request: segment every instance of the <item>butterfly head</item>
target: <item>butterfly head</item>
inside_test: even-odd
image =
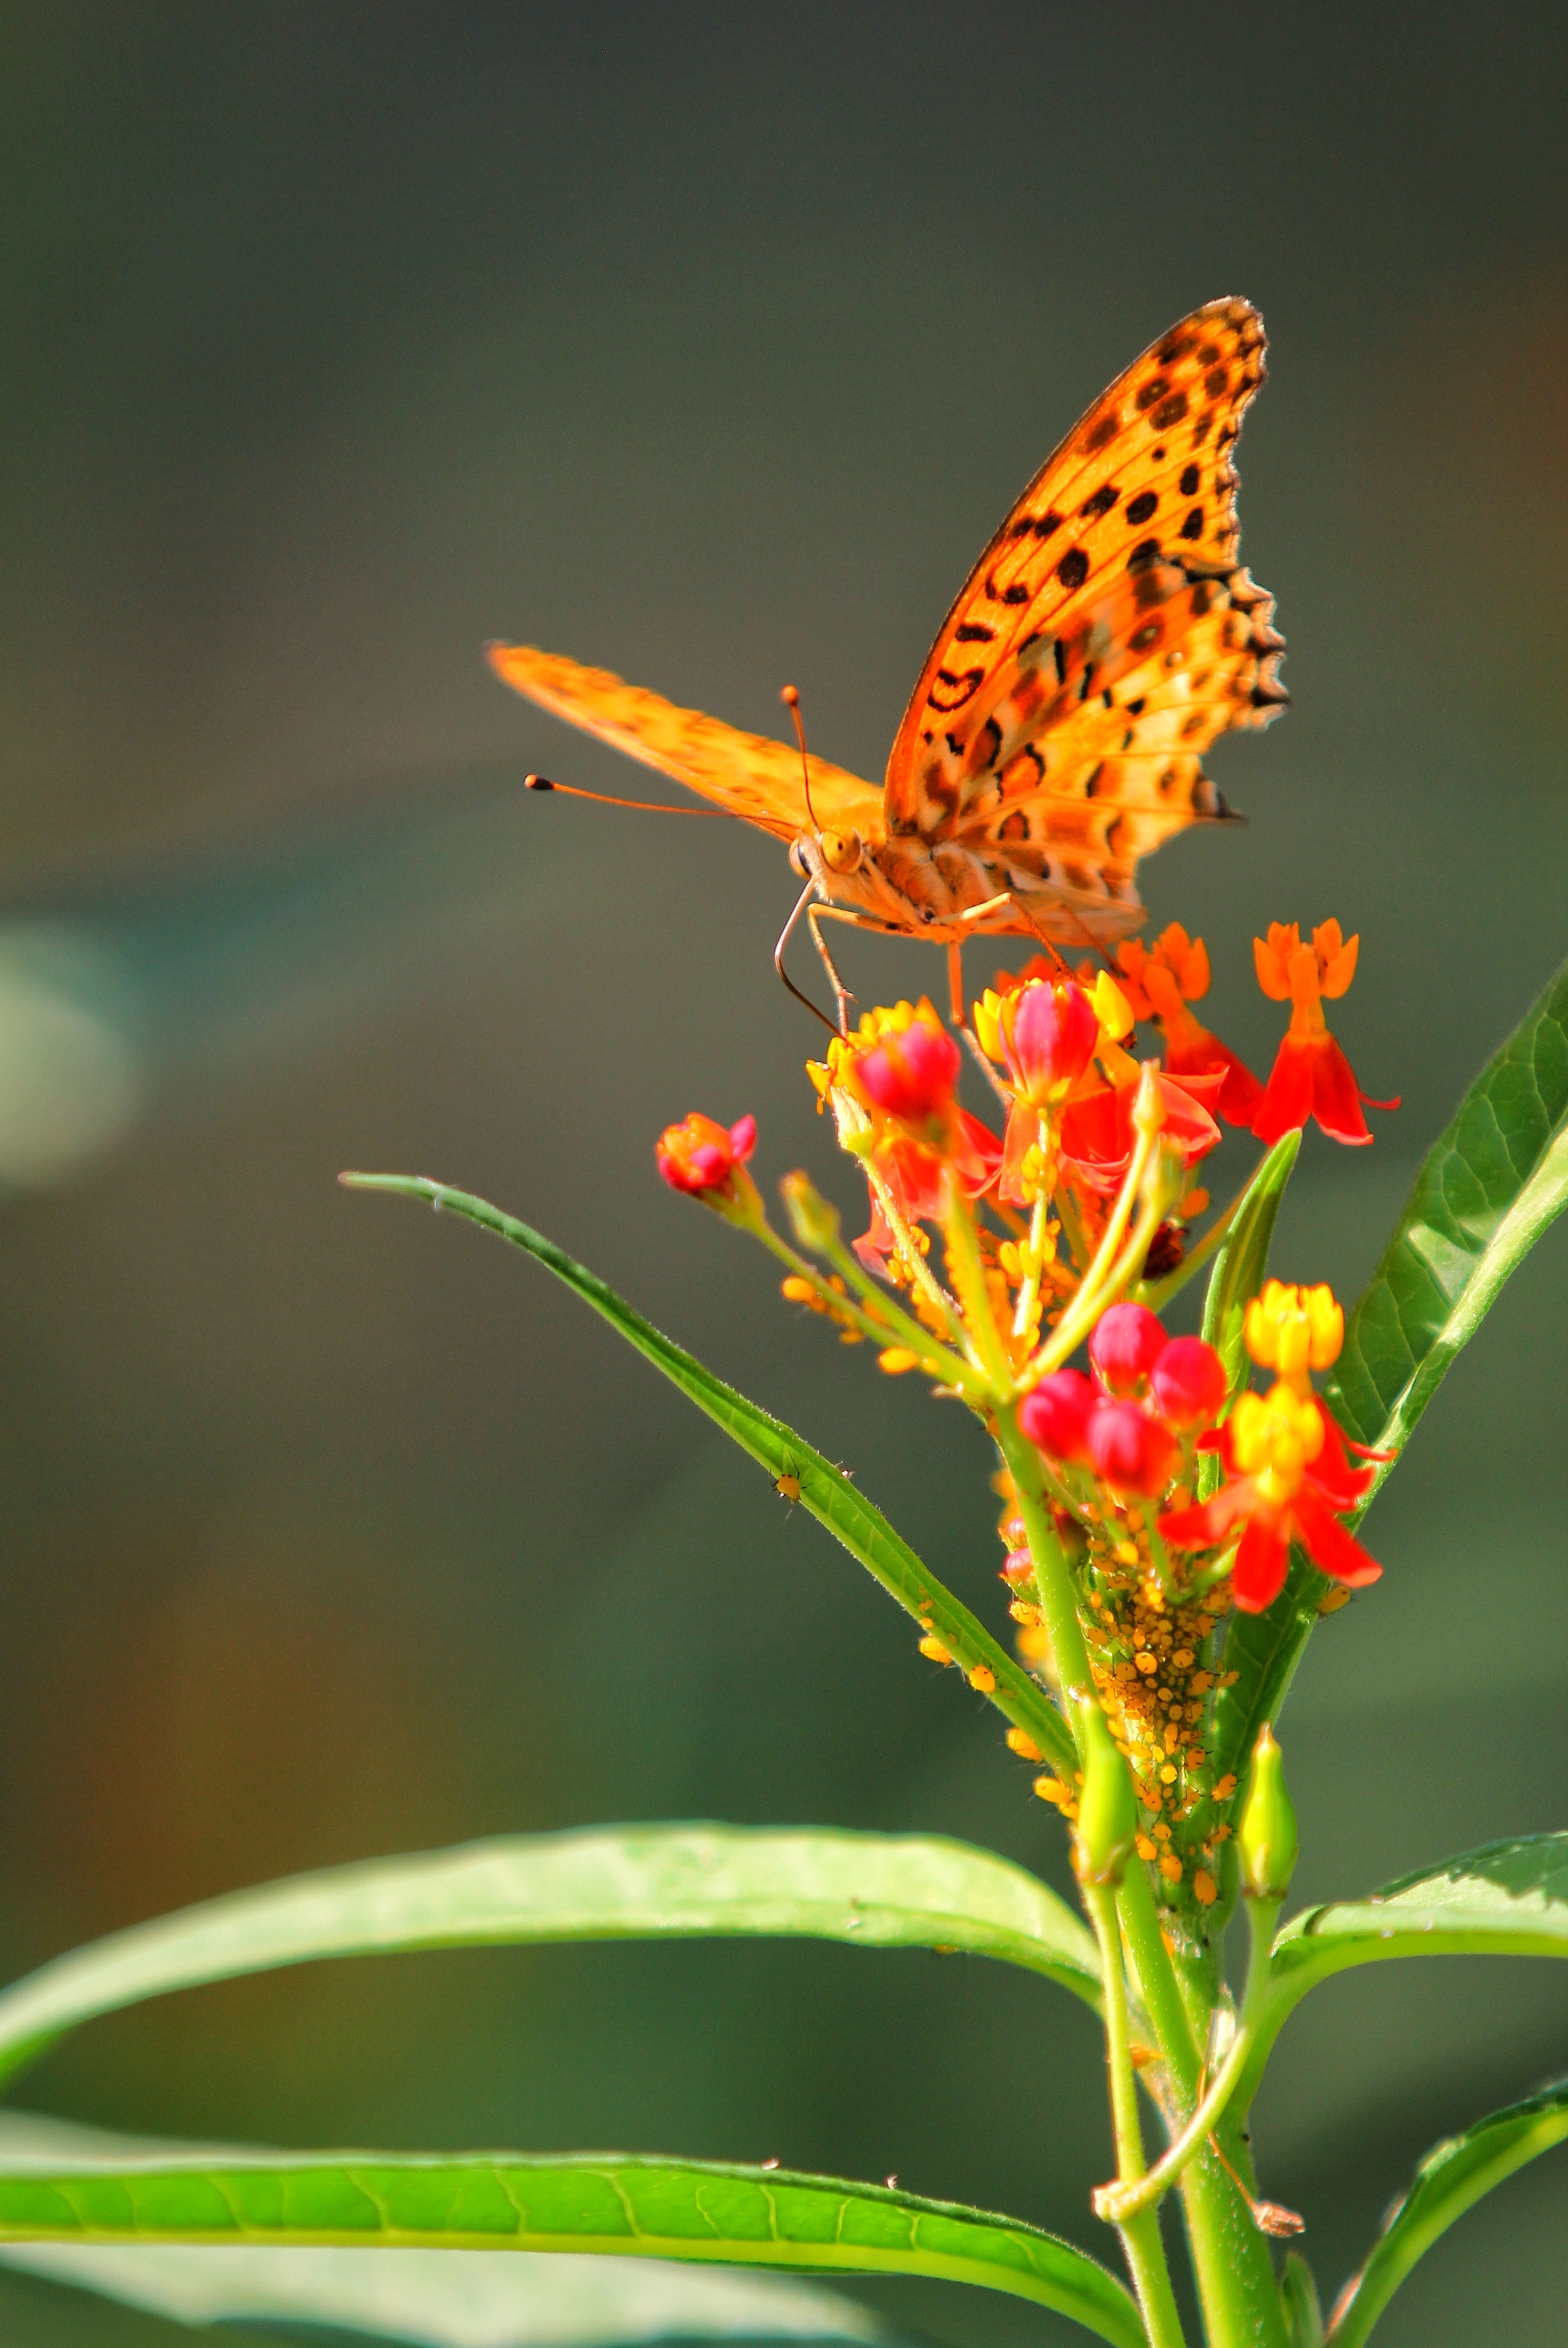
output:
[[[801,876],[823,880],[827,875],[845,877],[858,870],[865,860],[866,848],[857,829],[829,828],[799,835],[790,850],[791,863]]]

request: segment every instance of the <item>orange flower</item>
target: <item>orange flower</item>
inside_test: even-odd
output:
[[[1235,1127],[1250,1127],[1264,1098],[1264,1089],[1236,1054],[1202,1025],[1185,1005],[1207,994],[1211,969],[1203,939],[1192,940],[1180,923],[1172,923],[1149,949],[1137,940],[1124,941],[1117,951],[1124,991],[1138,1018],[1157,1020],[1164,1037],[1164,1066],[1177,1077],[1221,1071],[1224,1079],[1214,1105],[1215,1114]]]
[[[1327,1026],[1321,1002],[1344,995],[1354,978],[1358,951],[1358,934],[1345,942],[1337,919],[1316,928],[1310,946],[1302,944],[1297,925],[1271,924],[1266,940],[1255,939],[1255,957],[1259,984],[1270,999],[1292,1002],[1291,1025],[1281,1045],[1252,1131],[1267,1146],[1315,1117],[1321,1129],[1344,1144],[1363,1146],[1373,1139],[1361,1111],[1361,1103],[1379,1108],[1398,1108],[1399,1097],[1380,1103],[1361,1092],[1349,1062]]]

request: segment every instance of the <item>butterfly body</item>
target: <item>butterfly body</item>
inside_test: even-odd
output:
[[[976,934],[1027,934],[1061,944],[1110,943],[1143,924],[1136,864],[1178,829],[1226,819],[1229,810],[1202,765],[1202,751],[1225,730],[1266,724],[1285,702],[1272,600],[1236,562],[1235,475],[1229,454],[1263,371],[1263,324],[1247,303],[1214,302],[1173,328],[1103,394],[1040,470],[984,551],[937,638],[899,728],[882,789],[814,756],[804,772],[799,753],[531,647],[493,646],[491,663],[517,690],[783,839],[825,909],[859,925],[953,946]]]

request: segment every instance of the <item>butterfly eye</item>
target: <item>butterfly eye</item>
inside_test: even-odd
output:
[[[822,859],[830,870],[839,874],[851,874],[858,866],[862,858],[862,843],[858,833],[853,830],[845,831],[827,830],[819,835]]]

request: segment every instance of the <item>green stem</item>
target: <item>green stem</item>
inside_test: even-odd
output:
[[[1130,1865],[1119,1891],[1118,1905],[1143,2003],[1172,2078],[1184,2102],[1190,2103],[1196,2095],[1201,2065],[1201,2052],[1163,1934],[1157,1909],[1147,1875],[1141,1865]]]
[[[1157,1141],[1156,1132],[1140,1131],[1127,1173],[1105,1226],[1098,1250],[1051,1340],[1040,1357],[1041,1370],[1049,1372],[1066,1361],[1100,1315],[1104,1292]]]
[[[990,1382],[999,1401],[1014,1392],[1012,1368],[993,1313],[974,1220],[950,1170],[948,1177],[948,1205],[944,1222],[947,1266],[960,1303],[972,1354]]]
[[[1036,1447],[1020,1432],[1014,1407],[1009,1405],[996,1412],[996,1438],[1014,1483],[1034,1569],[1036,1592],[1050,1643],[1057,1677],[1066,1701],[1075,1740],[1081,1743],[1078,1719],[1084,1705],[1096,1702],[1087,1648],[1079,1617],[1072,1575],[1044,1500],[1042,1463]]]
[[[751,1233],[799,1280],[807,1280],[831,1313],[851,1321],[874,1345],[907,1345],[943,1384],[961,1390],[969,1375],[969,1365],[896,1303],[856,1262],[847,1247],[831,1247],[826,1252],[836,1273],[854,1285],[865,1303],[858,1305],[823,1277],[809,1257],[802,1255],[765,1220],[739,1226]]]
[[[1028,1240],[1025,1276],[1019,1291],[1012,1327],[1014,1338],[1024,1338],[1028,1333],[1040,1286],[1048,1218],[1049,1200],[1043,1190],[1034,1202]]]
[[[1249,1900],[1247,1904],[1251,1934],[1249,1969],[1239,2023],[1225,2059],[1193,2116],[1151,2171],[1139,2170],[1133,2182],[1100,2188],[1094,2199],[1097,2214],[1116,2224],[1153,2205],[1175,2182],[1222,2118],[1245,2068],[1260,2028],[1267,2001],[1271,1943],[1281,1900]]]
[[[1053,1202],[1073,1262],[1081,1273],[1088,1267],[1091,1251],[1077,1209],[1064,1182],[1054,1195]]]
[[[946,1321],[956,1341],[962,1343],[962,1325],[953,1303],[935,1278],[915,1230],[908,1223],[886,1181],[869,1156],[860,1161],[896,1243],[910,1281],[922,1288],[928,1300]]]
[[[1246,2199],[1205,2144],[1180,2179],[1186,2222],[1209,2348],[1287,2348],[1268,2244],[1257,2229]],[[1165,1946],[1149,1880],[1142,1866],[1131,1865],[1119,1890],[1118,1902],[1123,1933],[1134,1965],[1144,2007],[1181,2104],[1190,2109],[1199,2092],[1202,2056],[1173,1964]],[[1244,2170],[1246,2153],[1221,2121],[1221,2141],[1233,2167]]]
[[[1103,1243],[1095,1262],[1053,1334],[1050,1343],[1037,1355],[1031,1368],[1031,1377],[1050,1372],[1065,1362],[1104,1310],[1139,1277],[1150,1246],[1173,1194],[1172,1176],[1180,1174],[1180,1162],[1173,1153],[1163,1152],[1146,1180],[1144,1203],[1132,1234],[1107,1270],[1102,1270],[1105,1251]],[[1150,1156],[1155,1155],[1158,1136],[1150,1139]],[[1126,1185],[1118,1202],[1118,1213],[1126,1197]]]
[[[1081,1887],[1100,1948],[1104,1994],[1104,2021],[1112,2113],[1120,2178],[1130,2185],[1143,2176],[1145,2164],[1135,2074],[1131,2055],[1126,1987],[1115,1897],[1111,1886],[1086,1882]],[[1151,2203],[1132,2211],[1118,2226],[1152,2348],[1185,2348],[1156,2215]]]

